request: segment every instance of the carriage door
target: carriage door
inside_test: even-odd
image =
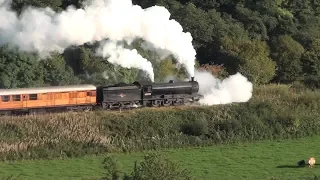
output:
[[[86,98],[85,102],[87,103],[91,103],[91,99],[92,93],[91,91],[87,91],[86,94]]]
[[[69,95],[69,104],[77,104],[77,95],[78,95],[76,91],[72,92],[70,92]]]
[[[27,107],[28,95],[27,94],[23,94],[22,97],[22,102],[23,106],[22,107],[26,108]]]
[[[47,93],[45,96],[44,93],[42,97],[45,97],[46,98],[47,106],[54,106],[55,104],[55,93]]]

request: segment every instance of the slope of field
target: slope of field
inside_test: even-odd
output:
[[[303,138],[296,140],[278,141],[274,141],[228,145],[222,145],[213,147],[180,149],[163,151],[159,152],[166,156],[171,160],[179,163],[179,165],[190,170],[196,179],[256,179],[312,179],[316,176],[320,176],[320,164],[312,168],[305,167],[299,168],[296,165],[298,161],[313,156],[320,162],[320,154],[319,150],[320,144],[320,136],[313,136],[315,137]],[[102,162],[105,156],[88,156],[81,158],[76,158],[61,160],[47,160],[21,161],[10,163],[0,163],[0,173],[2,177],[12,175],[16,177],[20,174],[20,179],[80,179],[86,179],[92,177],[99,177],[103,176],[104,168],[103,170]],[[135,160],[141,160],[144,153],[121,154],[114,154],[121,164],[124,172],[131,172]]]

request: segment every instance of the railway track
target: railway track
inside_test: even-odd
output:
[[[36,111],[32,112],[22,111],[18,113],[10,113],[12,114],[6,113],[0,113],[0,117],[11,116],[18,116],[37,115],[56,114],[62,113],[81,112],[99,112],[103,111],[110,112],[120,112],[118,113],[125,112],[140,109],[165,109],[186,107],[196,107],[200,106],[200,103],[198,102],[190,102],[185,104],[168,106],[150,107],[137,106],[133,107],[126,107],[107,109],[103,109],[99,106],[85,109],[81,109],[65,110],[55,110],[49,111],[51,110],[46,109],[43,111]]]

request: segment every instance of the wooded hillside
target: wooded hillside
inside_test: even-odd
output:
[[[132,2],[145,8],[155,5],[165,6],[171,12],[171,17],[179,22],[185,30],[193,35],[193,44],[197,52],[197,60],[201,65],[206,64],[222,65],[228,74],[240,72],[255,84],[264,84],[272,82],[287,83],[298,81],[317,87],[320,73],[320,2],[309,0],[278,0],[274,1],[268,0],[255,1],[251,0],[136,0]],[[110,64],[102,58],[94,55],[93,45],[86,44],[82,46],[70,47],[61,54],[56,52],[49,58],[39,60],[39,56],[30,53],[20,52],[5,45],[0,47],[0,88],[31,87],[47,85],[59,85],[83,83],[104,84],[104,83],[129,82],[143,78],[141,70],[135,69],[130,70]],[[144,50],[139,46],[141,42],[137,41],[130,46],[137,49],[139,53],[153,63],[155,74],[155,81],[161,81],[169,75],[177,75],[184,78],[185,71],[175,68],[174,57],[169,57],[162,61],[158,62],[159,56],[153,52]],[[29,5],[37,7],[50,7],[56,11],[62,11],[72,4],[80,9],[82,0],[12,0],[12,8],[19,13],[23,12],[24,8]],[[226,75],[222,69],[216,66],[222,77]]]

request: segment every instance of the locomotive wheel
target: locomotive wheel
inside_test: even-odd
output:
[[[86,107],[84,110],[84,112],[88,112],[93,110],[94,109],[90,107]]]
[[[159,100],[156,100],[152,101],[152,106],[155,107],[159,107],[161,105],[161,101]]]
[[[131,104],[131,108],[138,108],[140,104],[140,102],[138,101],[133,102]]]
[[[184,103],[183,99],[178,99],[172,103],[174,104],[172,105],[177,106],[183,104],[184,104]]]
[[[173,102],[169,100],[165,100],[163,103],[163,106],[168,106],[172,105]]]

